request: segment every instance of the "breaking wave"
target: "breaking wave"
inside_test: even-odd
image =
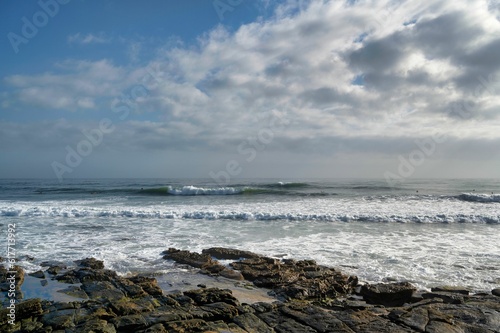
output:
[[[88,207],[57,207],[34,206],[30,207],[0,207],[0,216],[17,217],[52,217],[75,218],[94,217],[101,218],[105,217],[112,218],[172,219],[234,220],[274,221],[278,220],[293,221],[320,221],[343,222],[384,222],[407,223],[477,223],[500,224],[500,215],[448,214],[434,214],[411,215],[397,214],[346,214],[324,213],[317,214],[305,213],[293,213],[265,211],[233,211],[225,210],[221,211],[201,210],[186,211],[178,210],[136,209],[100,209]]]
[[[464,193],[460,195],[459,194],[458,199],[465,201],[471,202],[475,202],[490,203],[496,202],[494,203],[500,203],[500,194],[480,194],[468,193]]]

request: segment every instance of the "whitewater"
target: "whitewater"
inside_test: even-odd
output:
[[[63,184],[52,180],[0,180],[0,237],[6,240],[8,224],[16,224],[16,250],[20,264],[29,271],[37,270],[42,261],[57,260],[68,264],[75,260],[91,256],[103,260],[107,267],[123,274],[143,272],[160,274],[180,268],[162,259],[160,253],[167,248],[173,247],[195,251],[214,246],[234,247],[280,258],[314,259],[323,264],[336,267],[367,282],[409,281],[424,289],[443,284],[469,287],[477,291],[490,290],[500,285],[500,250],[497,239],[500,226],[500,182],[496,180],[411,180],[392,188],[381,180],[285,180],[281,179],[239,180],[231,184],[218,185],[209,180],[163,179],[74,179]]]

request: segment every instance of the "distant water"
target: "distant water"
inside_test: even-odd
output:
[[[16,223],[17,252],[21,265],[30,270],[38,269],[37,263],[47,260],[60,260],[66,262],[91,256],[104,260],[107,267],[124,274],[135,272],[164,272],[174,269],[173,265],[161,259],[160,252],[169,247],[174,247],[196,251],[213,246],[235,247],[273,256],[314,259],[323,264],[339,267],[345,272],[358,275],[363,281],[376,282],[393,279],[410,281],[425,289],[441,283],[472,287],[476,290],[489,290],[500,285],[500,247],[497,239],[500,234],[500,180],[411,180],[394,189],[381,180],[287,180],[281,179],[239,180],[230,185],[220,186],[209,180],[163,179],[88,179],[70,180],[60,183],[56,180],[0,180],[0,237],[6,240],[8,223]],[[25,260],[24,255],[36,257],[34,261]]]

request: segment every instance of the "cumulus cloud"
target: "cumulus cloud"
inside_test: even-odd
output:
[[[16,75],[4,78],[11,91],[2,95],[2,102],[19,107],[29,105],[44,108],[76,110],[95,109],[108,116],[111,108],[120,106],[130,109],[131,118],[122,123],[108,143],[121,141],[136,149],[228,149],[270,125],[268,120],[277,115],[288,123],[284,130],[274,132],[274,149],[322,153],[341,149],[346,152],[373,152],[391,154],[411,148],[415,139],[429,136],[436,132],[445,133],[452,138],[449,143],[471,142],[465,147],[475,147],[481,138],[493,143],[500,138],[500,101],[497,97],[500,86],[500,25],[497,6],[486,0],[462,0],[451,2],[431,0],[422,4],[416,1],[398,2],[381,0],[377,1],[333,1],[289,2],[278,7],[272,18],[247,24],[232,33],[220,26],[200,37],[196,47],[175,46],[165,49],[160,46],[148,64],[140,66],[135,63],[138,47],[131,44],[130,56],[134,64],[127,67],[116,67],[110,60],[65,62],[58,65],[57,72],[32,75]],[[78,34],[67,38],[71,42],[99,42],[96,36]],[[134,97],[134,88],[145,87]]]
[[[101,32],[102,33],[96,34],[92,34],[90,33],[86,34],[78,33],[71,35],[70,34],[67,38],[68,43],[85,44],[102,44],[111,42],[111,38],[106,36],[105,34]]]

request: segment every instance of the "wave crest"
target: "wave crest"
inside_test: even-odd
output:
[[[465,201],[472,202],[493,203],[494,202],[499,203],[500,201],[500,194],[483,194],[467,193],[463,193],[457,197],[459,198],[458,199]]]

